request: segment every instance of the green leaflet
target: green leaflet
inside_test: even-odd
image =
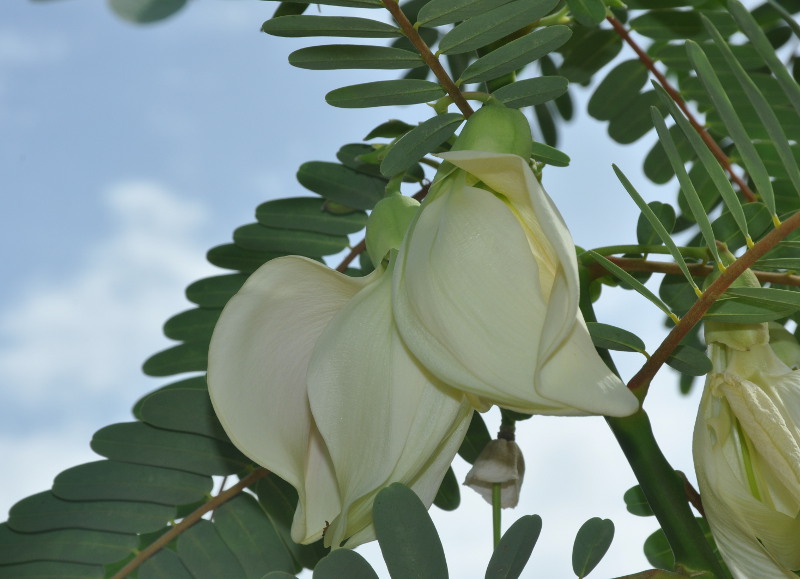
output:
[[[200,338],[204,336],[210,337],[214,326],[220,315],[221,309],[217,308],[196,308],[194,309],[185,311],[170,318],[164,325],[163,330],[166,337],[174,340],[187,341]]]
[[[623,496],[623,499],[626,505],[628,512],[637,516],[653,516],[654,514],[644,493],[639,485],[635,485],[626,491]]]
[[[125,20],[139,24],[151,23],[165,19],[182,9],[186,4],[188,0],[108,0],[109,7],[116,15]]]
[[[598,348],[602,348],[610,350],[645,353],[645,344],[640,338],[631,332],[615,326],[597,322],[587,322],[587,326],[594,345]]]
[[[647,203],[653,213],[663,225],[665,230],[669,233],[673,231],[676,221],[676,217],[674,209],[671,205],[657,201]],[[637,240],[640,245],[645,245],[662,244],[661,238],[644,215],[640,214],[637,223]]]
[[[440,539],[424,505],[413,491],[399,483],[394,483],[380,491],[375,499],[373,509],[373,520],[378,541],[390,575],[394,577],[413,577],[417,579],[442,579],[448,576],[446,561]]]
[[[458,83],[471,83],[491,80],[517,70],[551,52],[564,44],[572,34],[571,30],[565,26],[552,26],[539,29],[506,44],[490,52],[469,65],[459,78]]]
[[[595,517],[586,521],[579,530],[574,541],[572,556],[572,565],[574,573],[581,579],[590,573],[603,558],[611,544],[614,534],[614,523],[609,519],[603,519]]]
[[[406,133],[390,147],[380,166],[381,173],[388,177],[403,172],[450,138],[465,119],[460,113],[444,113],[427,120]]]
[[[606,15],[606,7],[603,0],[567,0],[567,5],[572,13],[573,17],[583,26],[594,26],[603,21]]]
[[[661,143],[677,176],[682,191],[690,207],[693,216],[700,229],[708,249],[718,266],[723,266],[717,250],[716,243],[711,223],[694,186],[686,170],[676,146],[661,116],[655,107],[651,107],[651,115]]]
[[[439,508],[446,511],[451,511],[457,509],[460,504],[460,485],[451,466],[446,472],[441,484],[434,499],[433,504]]]
[[[667,360],[667,364],[674,369],[684,374],[695,376],[705,375],[713,369],[710,360],[703,351],[694,347],[685,345],[680,345],[675,349]]]
[[[566,78],[559,76],[544,76],[521,80],[502,87],[494,92],[493,96],[509,107],[519,108],[541,104],[554,99],[564,94],[568,89],[568,82]]]
[[[266,517],[260,505],[252,495],[242,493],[214,510],[214,525],[221,539],[231,551],[245,572],[243,576],[259,579],[267,572],[280,570],[292,573],[298,571],[293,558],[271,521]]]
[[[78,528],[89,530],[131,534],[153,532],[162,528],[165,522],[176,518],[176,507],[149,502],[111,501],[66,501],[57,497],[49,490],[28,497],[15,504],[9,512],[8,526],[14,531],[32,533],[60,529]]]
[[[105,564],[114,562],[127,556],[139,545],[136,535],[85,530],[81,529],[66,529],[35,533],[18,533],[11,530],[6,523],[0,526],[0,551],[3,555],[2,561],[5,565],[43,560],[89,564]]]
[[[138,578],[143,579],[193,579],[193,577],[183,564],[176,552],[170,549],[161,549],[157,553],[142,564],[139,569],[138,574]]]
[[[699,10],[686,11],[680,10],[653,10],[631,20],[630,27],[641,35],[656,40],[673,40],[678,38],[700,40],[707,38],[707,33],[702,23]],[[726,13],[717,11],[706,11],[705,13],[722,32],[727,37],[739,30],[731,17]]]
[[[481,48],[514,32],[548,14],[555,6],[557,2],[553,0],[516,0],[475,16],[458,25],[445,35],[440,41],[438,53],[451,54],[460,54]]]
[[[244,273],[251,273],[268,261],[286,254],[275,252],[270,252],[247,249],[234,244],[225,244],[213,248],[207,252],[207,259],[211,264],[225,269],[238,270]]]
[[[431,0],[421,8],[417,16],[417,23],[421,26],[432,27],[460,22],[484,13],[489,10],[506,4],[512,0]]]
[[[205,338],[182,343],[157,353],[148,358],[143,365],[143,371],[146,375],[155,377],[166,376],[186,372],[204,371],[207,367],[209,339]]]
[[[513,523],[503,535],[493,552],[485,575],[485,579],[515,579],[520,576],[528,561],[538,539],[542,528],[542,518],[537,515],[524,515]]]
[[[201,307],[212,308],[220,308],[225,305],[230,297],[238,291],[246,280],[248,276],[241,274],[228,274],[224,275],[216,276],[201,279],[189,285],[186,290],[186,295],[187,299]]]
[[[212,488],[212,479],[208,476],[167,468],[125,463],[107,460],[103,460],[73,467],[60,473],[54,481],[53,492],[56,496],[68,500],[116,500],[152,502],[167,505],[191,504],[206,497]]]
[[[534,142],[532,149],[532,156],[536,161],[551,165],[551,166],[564,167],[568,166],[570,162],[570,157],[561,151],[555,148],[540,142]]]
[[[358,69],[404,69],[424,66],[421,56],[417,53],[397,48],[378,46],[350,45],[326,45],[303,48],[289,54],[289,63],[296,67],[314,70]]]
[[[205,436],[226,442],[230,442],[213,410],[203,377],[197,377],[172,384],[146,395],[135,407],[135,414],[138,419],[152,426]],[[194,386],[199,383],[200,387]]]
[[[444,90],[437,84],[429,81],[416,79],[402,79],[400,80],[378,81],[349,86],[334,90],[325,95],[326,102],[332,106],[343,108],[363,108],[372,107],[417,104],[436,100],[445,95]]]
[[[314,569],[313,579],[340,579],[344,578],[353,579],[380,579],[370,565],[361,555],[354,551],[347,549],[337,549],[321,560]]]
[[[177,553],[185,566],[196,579],[208,579],[226,577],[253,577],[246,573],[234,554],[220,536],[214,524],[206,520],[201,520],[179,536],[177,542]]]
[[[648,73],[642,62],[637,59],[620,62],[610,71],[597,86],[589,101],[587,111],[593,117],[599,120],[610,120],[626,112],[647,81]]]
[[[381,22],[364,18],[354,17],[305,15],[291,15],[267,20],[263,25],[261,30],[271,35],[285,37],[298,37],[321,36],[369,38],[392,38],[402,36],[402,32],[397,27]]]
[[[113,424],[97,431],[93,437],[91,444],[92,449],[100,455],[111,459],[158,467],[173,468],[204,475],[227,475],[241,472],[252,464],[230,443],[192,434],[163,430],[138,422]]]
[[[743,159],[749,175],[753,180],[759,193],[773,216],[776,214],[774,195],[770,179],[763,162],[756,152],[751,140],[719,79],[699,46],[692,42],[687,42],[686,46],[689,57],[706,91],[713,102],[738,150]]]
[[[459,456],[472,465],[484,447],[492,440],[485,423],[480,413],[474,410],[465,438],[458,451]]]
[[[247,249],[270,252],[283,253],[289,253],[311,257],[337,254],[348,246],[349,241],[345,235],[329,235],[305,231],[271,228],[256,223],[238,227],[234,232],[234,240],[236,244]]]
[[[366,226],[367,215],[364,211],[356,210],[343,214],[336,214],[326,211],[324,202],[317,198],[306,197],[302,198],[285,198],[264,202],[256,208],[256,218],[261,225],[273,228],[315,232],[330,235],[347,235],[358,232]]]
[[[356,8],[361,8],[376,9],[383,8],[383,5],[380,0],[318,0],[317,4],[329,6],[336,6]],[[306,0],[273,0],[276,1],[303,4],[307,4]]]
[[[336,163],[314,161],[303,163],[298,170],[297,175],[298,181],[307,189],[337,203],[357,209],[371,209],[383,197],[386,184],[386,179],[366,175],[355,170]]]

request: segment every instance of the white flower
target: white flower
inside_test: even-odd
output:
[[[391,309],[391,273],[380,267],[366,278],[351,278],[305,258],[287,257],[274,260],[258,269],[226,306],[215,329],[209,353],[209,391],[216,412],[232,441],[249,457],[296,487],[299,499],[292,530],[292,539],[303,544],[319,539],[328,524],[324,542],[337,547],[346,539],[348,548],[374,538],[370,508],[377,491],[393,482],[404,482],[429,506],[464,436],[472,413],[465,397],[429,375],[407,351],[393,325]]]
[[[401,247],[394,275],[394,313],[401,335],[413,354],[438,378],[489,403],[526,413],[561,415],[599,414],[622,417],[638,410],[638,400],[603,362],[596,352],[578,306],[579,286],[577,263],[573,241],[560,215],[523,158],[514,154],[461,150],[440,155],[446,160]]]
[[[707,378],[694,433],[694,461],[704,509],[719,550],[734,576],[739,579],[796,578],[792,571],[800,568],[800,417],[800,372],[792,370],[777,357],[768,343],[766,324],[755,324],[725,333],[724,324],[708,322],[706,332],[713,369]]]
[[[491,441],[484,447],[466,476],[464,485],[473,489],[492,505],[493,484],[500,484],[500,507],[505,508],[516,507],[519,500],[519,495],[525,472],[524,458],[520,449],[516,442],[499,438]]]

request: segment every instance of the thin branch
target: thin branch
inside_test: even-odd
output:
[[[270,473],[265,468],[258,468],[230,488],[214,497],[186,517],[180,522],[144,549],[115,574],[111,579],[123,579],[136,569],[143,563],[168,544],[176,537],[200,520],[204,514],[213,510],[239,494],[246,488]]]
[[[744,181],[734,171],[730,160],[711,136],[697,120],[678,92],[655,66],[655,64],[648,54],[639,46],[619,20],[612,16],[608,16],[607,19],[617,33],[636,53],[640,60],[679,107],[710,150],[730,176],[732,181],[736,184],[747,201],[756,201],[757,197]]]
[[[696,325],[711,306],[737,278],[793,231],[800,226],[800,211],[787,219],[778,227],[774,229],[728,267],[704,292],[702,296],[698,299],[638,372],[628,383],[628,388],[635,391],[643,387],[645,392],[654,376],[694,325]]]
[[[398,24],[403,32],[419,52],[423,60],[439,81],[442,86],[465,117],[469,118],[474,111],[468,103],[459,89],[444,69],[441,64],[403,12],[396,0],[383,0],[383,4]]]
[[[612,262],[627,272],[644,272],[682,275],[682,271],[677,264],[669,262],[649,261],[644,259],[632,258],[606,257]],[[767,283],[796,286],[800,286],[800,275],[784,272],[770,272],[758,270],[752,270],[761,283]],[[716,271],[716,267],[701,263],[687,264],[688,271],[694,276],[704,277]],[[594,279],[608,275],[608,272],[597,263],[592,263],[589,267],[589,278]]]

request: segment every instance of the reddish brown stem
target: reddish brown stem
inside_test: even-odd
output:
[[[144,549],[113,576],[112,579],[123,579],[136,569],[144,562],[168,544],[176,537],[200,520],[202,516],[223,504],[239,494],[243,490],[270,473],[265,468],[258,468],[230,488],[214,497],[197,509]]]
[[[678,92],[655,66],[653,61],[646,52],[636,42],[630,35],[628,31],[619,20],[612,16],[608,16],[607,19],[617,33],[636,53],[641,61],[678,106],[723,168],[727,171],[731,179],[739,188],[744,198],[749,202],[756,201],[757,197],[744,181],[734,171],[730,160],[711,136],[697,120]]]
[[[626,271],[631,272],[644,272],[682,275],[682,270],[677,264],[669,262],[650,261],[638,258],[607,257],[607,259]],[[771,272],[752,270],[761,283],[769,283],[787,285],[800,286],[800,275],[784,272]],[[704,277],[716,271],[716,267],[701,263],[686,264],[691,276]],[[592,263],[589,267],[589,277],[594,279],[608,275],[608,271],[597,263]]]
[[[383,4],[398,24],[403,32],[420,54],[423,60],[439,81],[442,86],[465,117],[469,118],[474,111],[464,97],[461,91],[456,85],[406,16],[395,0],[383,0]]]
[[[672,330],[661,344],[633,378],[628,382],[628,388],[635,391],[643,387],[642,398],[654,376],[694,325],[696,325],[711,306],[737,278],[789,234],[800,226],[800,211],[787,219],[778,227],[774,229],[734,262],[711,284]]]

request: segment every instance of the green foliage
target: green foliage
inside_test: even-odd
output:
[[[485,579],[515,579],[521,575],[531,555],[542,529],[542,519],[537,515],[526,515],[515,521],[504,534],[495,548],[491,558],[485,575]]]
[[[588,329],[595,347],[604,349],[631,352],[645,352],[645,345],[643,341],[634,334],[625,330],[611,325],[595,322],[587,322]]]
[[[597,565],[603,558],[611,544],[614,534],[614,525],[612,521],[595,517],[586,521],[579,530],[575,539],[572,555],[572,565],[575,575],[580,578],[586,577]]]
[[[416,494],[402,484],[394,483],[380,491],[375,500],[373,510],[373,519],[378,541],[392,579],[413,577],[421,579],[446,579],[448,575],[447,566],[441,542],[426,509]]]

